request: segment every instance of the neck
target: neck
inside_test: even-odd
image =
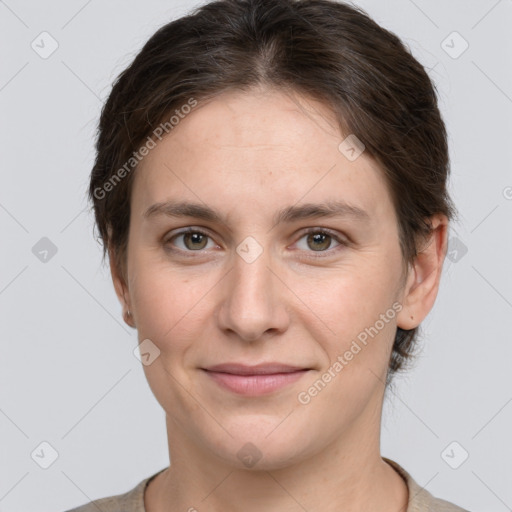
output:
[[[277,512],[330,511],[359,512],[363,510],[379,510],[383,512],[407,512],[408,490],[406,484],[399,474],[380,457],[380,413],[377,421],[366,422],[362,425],[374,425],[372,429],[353,428],[325,447],[322,451],[285,468],[267,470],[239,469],[227,464],[215,456],[209,455],[177,428],[175,423],[167,417],[167,429],[172,460],[170,467],[155,478],[146,489],[145,504],[146,512],[171,512],[175,511],[228,512],[243,510],[247,512]]]

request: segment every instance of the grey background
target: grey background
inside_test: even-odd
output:
[[[88,176],[94,158],[93,135],[100,109],[114,79],[157,28],[199,3],[183,1],[55,0],[48,2],[0,0],[0,53],[1,162],[0,219],[2,242],[0,273],[1,352],[0,363],[0,511],[61,511],[93,499],[126,491],[168,464],[164,415],[146,383],[140,362],[132,355],[137,343],[136,333],[124,324],[107,268],[101,266],[100,247],[93,239],[92,220],[85,198]],[[401,37],[435,80],[450,138],[452,167],[451,189],[462,222],[452,225],[450,247],[438,300],[423,326],[424,348],[414,371],[400,379],[386,401],[382,432],[382,454],[399,462],[429,491],[473,511],[512,511],[512,380],[510,370],[512,358],[512,247],[510,221],[512,217],[511,129],[512,99],[511,47],[512,1],[370,0],[358,2],[375,20]],[[30,43],[42,45],[40,33],[46,30],[58,43],[57,51],[43,60]],[[51,462],[51,449],[41,443],[48,442],[59,456],[46,470],[39,465]],[[451,33],[456,30],[470,46],[456,58],[464,42]],[[460,461],[464,449],[470,456],[457,470],[450,467]],[[44,254],[47,236],[58,252]],[[460,444],[443,452],[453,441]]]

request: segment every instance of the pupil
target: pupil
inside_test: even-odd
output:
[[[328,248],[330,244],[329,242],[325,243],[326,238],[328,238],[331,236],[324,233],[317,233],[309,236],[312,238],[315,243],[313,244],[313,248],[316,252],[316,250],[324,249]],[[320,244],[324,243],[322,244],[324,245],[320,245],[316,242],[320,242]]]
[[[197,245],[197,244],[201,245],[201,240],[202,242],[203,235],[199,233],[188,233],[187,236],[190,241],[191,241],[192,245]],[[199,247],[202,248],[202,247],[203,246]]]

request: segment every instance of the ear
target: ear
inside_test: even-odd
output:
[[[121,304],[123,311],[123,319],[129,326],[135,328],[135,324],[133,316],[129,291],[122,269],[119,267],[115,252],[112,248],[109,248],[108,253],[109,254],[110,270],[113,283],[116,294]]]
[[[406,283],[403,289],[401,303],[403,308],[397,316],[397,326],[405,330],[409,330],[418,326],[424,319],[432,308],[438,293],[443,264],[447,248],[448,220],[445,215],[438,214],[430,218],[432,231],[428,239],[417,255],[413,264],[409,265],[409,271]]]

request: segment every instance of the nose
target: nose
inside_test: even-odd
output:
[[[289,314],[286,306],[287,288],[283,283],[284,279],[275,271],[270,268],[271,263],[265,251],[255,261],[249,262],[236,254],[233,268],[223,280],[222,299],[217,315],[219,326],[225,333],[235,333],[239,339],[248,342],[254,342],[272,335],[283,333],[289,326]],[[288,289],[288,297],[290,293]]]

